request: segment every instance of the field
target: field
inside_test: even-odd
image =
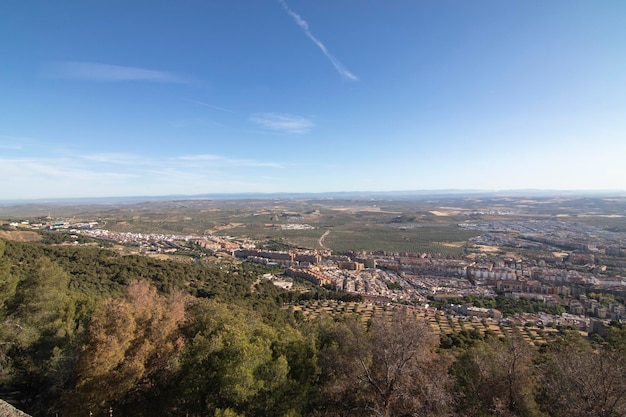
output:
[[[477,233],[460,229],[455,225],[425,226],[403,229],[394,228],[378,225],[349,224],[340,228],[332,229],[324,241],[327,246],[336,251],[358,250],[363,251],[385,250],[391,252],[417,252],[440,253],[446,255],[462,255],[464,247],[469,239],[477,235]]]
[[[42,236],[37,233],[30,231],[6,231],[0,230],[0,239],[7,240],[22,242],[33,242],[40,241]]]
[[[459,227],[459,224],[521,220],[553,219],[558,221],[593,225],[603,230],[620,231],[626,230],[626,201],[622,198],[595,198],[573,197],[548,198],[478,197],[463,196],[451,197],[375,198],[371,196],[355,196],[351,198],[270,198],[221,200],[199,199],[104,203],[51,203],[12,205],[0,205],[0,221],[30,221],[44,224],[53,221],[77,222],[98,221],[98,227],[121,232],[159,233],[181,235],[214,235],[253,240],[261,247],[284,250],[295,248],[331,250],[336,252],[355,251],[421,252],[456,256],[467,253],[466,248],[476,246],[469,240],[482,233]]]
[[[393,311],[396,306],[371,303],[345,302],[333,300],[311,300],[284,307],[296,314],[301,314],[308,319],[313,319],[325,315],[332,317],[338,317],[342,315],[356,315],[364,324],[373,318],[391,317]],[[497,336],[505,337],[513,331],[511,327],[502,325],[490,319],[484,319],[446,315],[441,315],[432,310],[416,311],[416,318],[426,320],[434,333],[441,335],[452,335],[465,330],[470,331],[475,329],[482,334],[488,331]],[[523,326],[518,328],[521,332],[524,339],[529,343],[536,346],[544,344],[558,336],[558,330],[553,328],[539,328],[535,326]]]

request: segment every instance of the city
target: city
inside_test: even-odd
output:
[[[265,213],[272,223],[265,223],[263,228],[280,233],[312,232],[319,234],[318,249],[300,249],[278,250],[258,249],[264,242],[247,236],[231,236],[223,233],[235,231],[230,227],[218,228],[215,234],[197,234],[149,233],[108,230],[96,220],[75,221],[49,218],[15,221],[7,225],[14,229],[49,230],[123,246],[139,253],[153,256],[182,254],[207,259],[219,256],[278,268],[280,277],[273,277],[278,286],[297,278],[338,291],[361,295],[366,302],[407,304],[418,306],[427,312],[479,317],[485,316],[499,323],[513,320],[520,324],[548,324],[574,326],[584,332],[603,332],[610,321],[626,320],[626,308],[622,300],[626,292],[626,231],[622,229],[608,229],[570,220],[561,212],[532,219],[531,211],[520,212],[513,201],[508,209],[470,208],[465,209],[474,218],[457,223],[458,229],[476,232],[463,246],[463,253],[459,255],[421,252],[349,251],[335,253],[324,245],[324,241],[333,229],[322,232],[315,223],[293,223],[307,219],[321,221],[320,209],[309,210],[310,216],[278,207],[279,214]],[[516,317],[504,317],[498,312],[487,312],[467,304],[469,297],[493,297],[497,295],[510,298],[531,300],[563,309],[560,316],[543,312],[520,314]],[[430,212],[441,218],[459,214],[460,209],[442,206]],[[401,223],[392,220],[391,226],[419,230],[420,223]],[[625,220],[619,211],[597,215],[612,220]],[[290,205],[310,204],[315,207],[324,207],[320,202],[294,202]],[[465,305],[462,310],[454,305],[465,300]],[[489,221],[475,221],[480,218],[495,218]],[[588,298],[589,293],[603,296]],[[431,308],[434,302],[440,309]]]

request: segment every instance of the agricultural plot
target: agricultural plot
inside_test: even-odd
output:
[[[349,302],[345,302],[334,300],[311,300],[284,307],[296,313],[303,314],[305,318],[313,319],[326,314],[332,317],[337,317],[343,315],[356,315],[364,324],[373,318],[390,317],[394,308],[393,306],[382,305],[370,303]]]
[[[297,314],[302,314],[305,318],[312,319],[325,315],[335,318],[344,315],[356,315],[363,324],[374,318],[386,318],[391,319],[394,309],[398,308],[398,305],[384,305],[371,303],[353,302],[345,302],[334,300],[309,300],[284,307]],[[441,315],[433,310],[423,311],[418,310],[415,315],[417,319],[425,319],[435,334],[442,335],[450,335],[464,331],[476,330],[482,334],[489,332],[498,337],[509,337],[513,331],[512,327],[502,325],[490,319],[484,319],[447,315]],[[560,334],[557,329],[522,326],[517,328],[521,333],[522,337],[531,345],[538,346],[556,338]]]
[[[379,225],[350,224],[332,229],[325,241],[326,246],[336,251],[360,250],[365,251],[374,251],[378,250],[395,251],[439,253],[446,255],[462,255],[464,243],[477,234],[472,231],[464,230],[455,225],[429,226],[406,229],[400,229]]]

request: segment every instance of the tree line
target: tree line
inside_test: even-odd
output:
[[[410,308],[398,309],[394,315],[364,324],[350,318],[304,320],[281,308],[283,301],[299,297],[257,279],[260,267],[252,264],[228,265],[187,264],[119,254],[98,248],[58,246],[33,243],[0,242],[0,392],[33,416],[107,416],[112,409],[115,416],[426,416],[626,416],[626,328],[616,322],[606,337],[590,343],[572,331],[548,345],[533,348],[516,330],[505,340],[492,335],[466,334],[461,344],[436,336],[426,323],[417,319]]]

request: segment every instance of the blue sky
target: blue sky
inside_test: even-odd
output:
[[[250,0],[51,1],[7,0],[0,5],[0,156],[0,199],[17,199],[255,192],[304,192],[471,189],[626,189],[626,1],[494,1]]]

